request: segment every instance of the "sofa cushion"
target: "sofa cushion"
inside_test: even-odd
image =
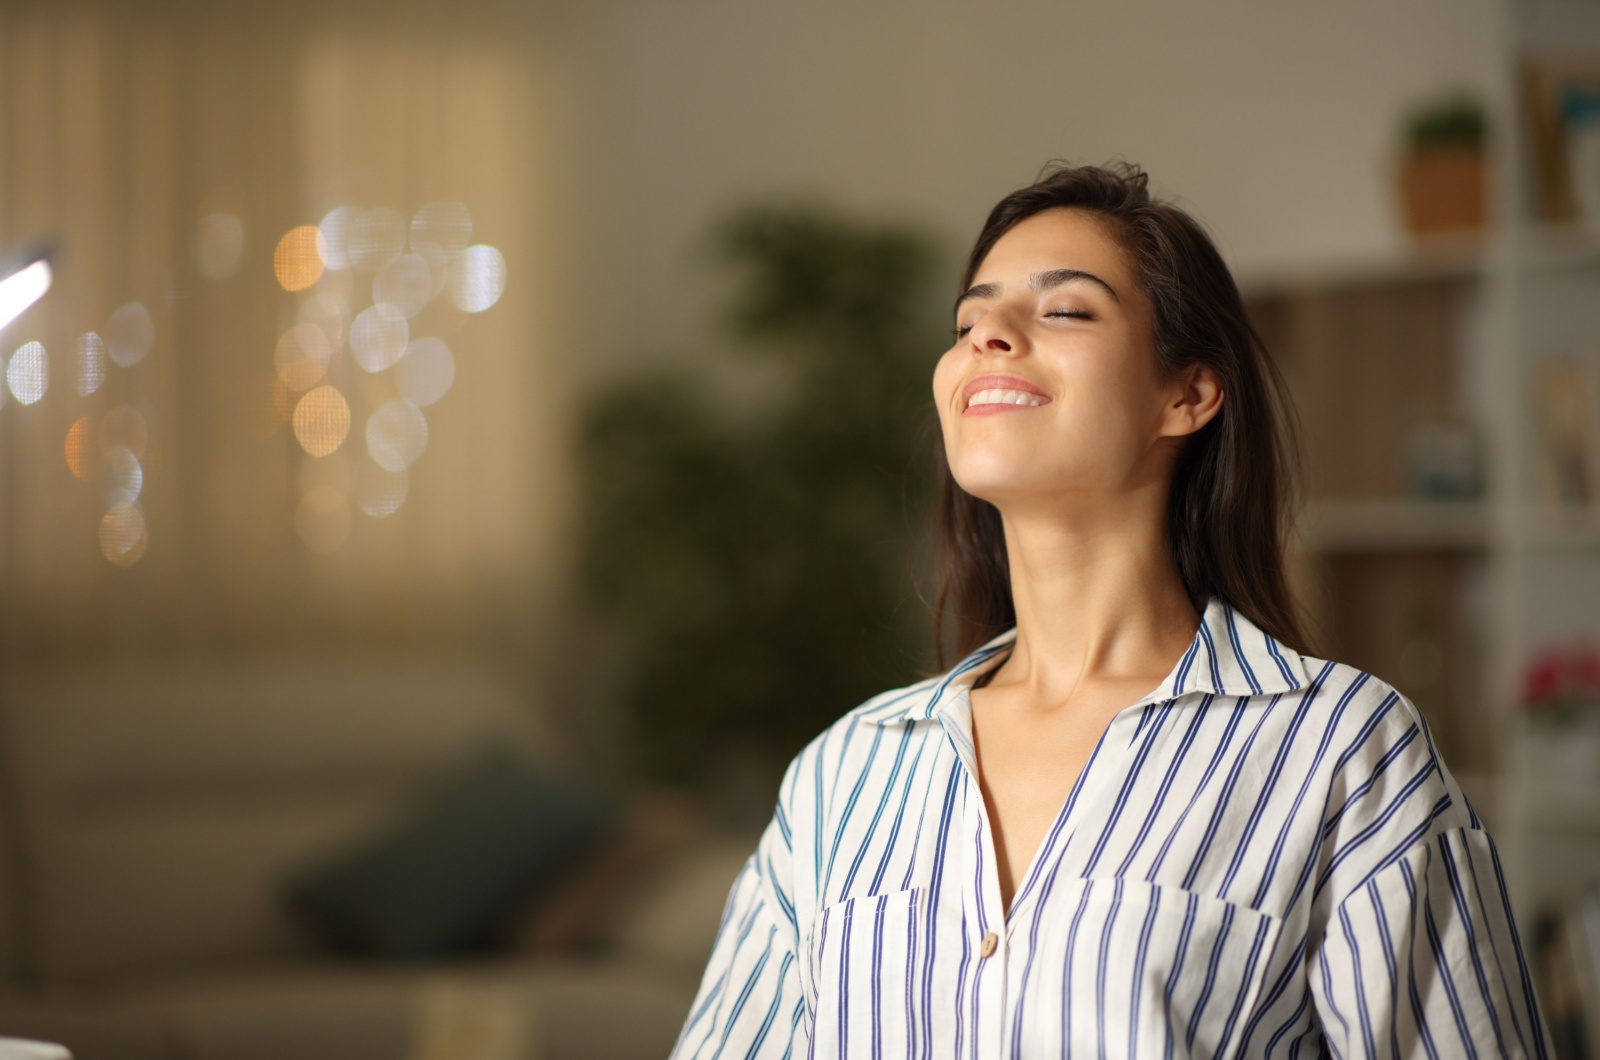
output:
[[[487,750],[437,786],[398,823],[298,875],[286,891],[290,906],[342,949],[391,958],[429,958],[484,949],[496,941],[529,892],[549,886],[614,829],[619,810],[612,800],[584,787],[555,779],[502,750]]]
[[[152,659],[7,673],[0,704],[7,730],[14,817],[28,884],[22,889],[37,948],[26,961],[48,984],[85,983],[129,972],[181,966],[215,966],[305,954],[315,941],[283,910],[279,890],[288,871],[382,826],[441,770],[488,739],[554,757],[558,754],[518,679],[498,667],[470,658],[347,654],[335,658],[298,656],[198,662]]]

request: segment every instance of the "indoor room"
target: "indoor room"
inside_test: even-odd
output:
[[[1600,4],[1592,0],[1353,0],[1340,4],[907,0],[283,0],[5,0],[0,18],[0,1060],[493,1060],[821,1053],[847,955],[879,967],[894,916],[935,924],[926,858],[844,857],[818,826],[859,811],[897,836],[938,823],[908,733],[941,740],[983,837],[999,798],[971,764],[1002,745],[934,715],[941,690],[1034,613],[1023,595],[975,618],[944,557],[963,474],[936,367],[1030,363],[970,307],[1003,304],[999,250],[962,269],[992,207],[1060,163],[1146,173],[1149,193],[1196,220],[1232,274],[1266,379],[1282,378],[1297,467],[1282,466],[1282,521],[1263,533],[1219,515],[1212,533],[1287,604],[1281,628],[1221,588],[1197,593],[1181,548],[1158,553],[1196,643],[1142,719],[1200,689],[1213,718],[1275,708],[1273,673],[1331,728],[1304,769],[1270,735],[1197,783],[1194,807],[1222,788],[1247,839],[1291,787],[1340,836],[1340,803],[1440,791],[1418,833],[1452,824],[1493,915],[1509,1021],[1564,1060],[1600,1053]],[[1263,897],[1288,870],[1243,855],[1221,886],[1138,871],[1157,941],[1171,894],[1257,918],[1262,962],[1288,914]],[[1195,1055],[1312,1056],[1337,1007],[1283,1017],[1191,1019]],[[1025,848],[1013,875],[985,837],[999,872],[996,932],[951,913],[974,963],[1026,944],[1006,927],[1050,889]],[[970,1041],[927,1026],[928,1055],[1046,1055],[1024,1024],[983,1014],[972,985]],[[1360,755],[1335,726],[1371,699],[1371,728],[1425,764],[1413,780],[1336,772]],[[1124,719],[1106,711],[1034,842],[1046,857]],[[1113,875],[1101,950],[1111,953],[1132,848],[1068,873],[1092,909]],[[1302,890],[1331,937],[1343,909],[1316,905],[1347,848],[1310,844]],[[768,878],[774,845],[816,851],[817,891],[801,900]],[[896,729],[854,709],[909,686],[932,691],[927,714]],[[795,937],[767,966],[742,949],[763,915]],[[955,696],[964,709],[999,703],[1015,655]],[[1252,949],[1236,989],[1240,1012],[1278,996]],[[989,574],[1016,586],[1020,537],[1004,538]],[[1129,747],[1164,741],[1180,725],[1140,719]],[[1234,615],[1277,659],[1251,669]],[[917,993],[873,972],[872,1004]],[[840,1032],[838,1054],[900,1047]],[[1238,491],[1279,489],[1240,464]],[[906,967],[934,956],[913,928]]]

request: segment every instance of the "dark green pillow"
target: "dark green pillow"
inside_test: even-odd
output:
[[[619,813],[615,801],[597,792],[552,778],[504,751],[485,752],[431,791],[401,823],[295,875],[285,892],[290,908],[338,947],[362,954],[405,959],[441,957],[491,948],[509,918],[529,895],[552,882],[616,828]]]

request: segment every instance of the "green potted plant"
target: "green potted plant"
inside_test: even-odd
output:
[[[1400,173],[1401,197],[1406,226],[1413,235],[1426,236],[1440,233],[1482,230],[1486,219],[1486,117],[1483,102],[1469,92],[1457,91],[1432,99],[1412,110],[1405,123],[1405,146]]]
[[[704,374],[675,366],[630,376],[592,397],[583,417],[584,561],[588,599],[623,644],[627,662],[622,688],[635,771],[655,781],[701,787],[741,761],[758,770],[777,767],[834,719],[873,694],[920,677],[927,666],[928,612],[918,600],[912,572],[932,476],[929,447],[937,438],[929,388],[934,363],[950,340],[940,333],[929,240],[914,230],[852,219],[828,210],[780,206],[742,211],[718,229],[713,243],[738,279],[725,326],[739,353],[772,364],[781,383],[751,409],[731,408]]]

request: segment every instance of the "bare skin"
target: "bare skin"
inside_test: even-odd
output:
[[[1199,365],[1163,377],[1155,358],[1151,308],[1129,259],[1109,228],[1083,210],[1051,209],[1021,222],[994,245],[957,310],[958,339],[939,361],[933,383],[951,472],[963,489],[996,505],[1004,527],[1017,620],[1016,644],[984,686],[971,693],[979,778],[993,835],[1005,910],[1111,718],[1158,686],[1193,640],[1200,619],[1168,554],[1164,523],[1173,465],[1183,441],[1218,413],[1224,396],[1215,374]],[[975,392],[998,390],[1025,392],[1025,404],[967,404]]]

